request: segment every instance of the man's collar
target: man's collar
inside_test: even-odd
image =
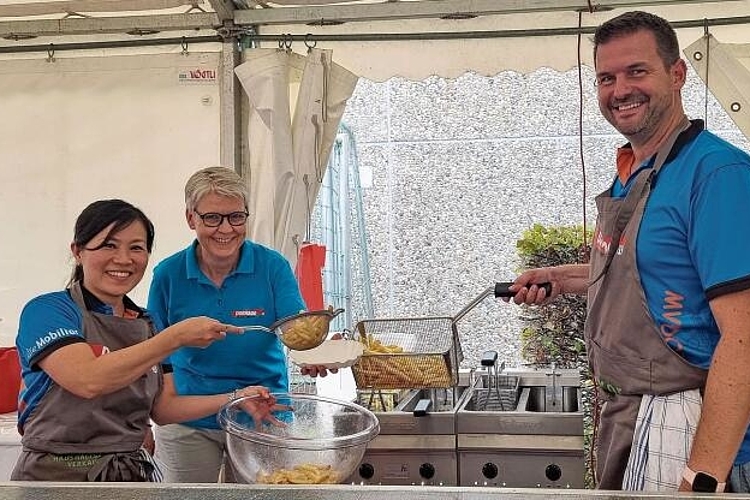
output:
[[[699,134],[704,130],[704,121],[701,119],[690,120],[690,126],[679,135],[665,161],[667,163],[673,160],[679,153],[683,146],[689,143]],[[632,144],[629,142],[618,148],[618,155],[622,151],[628,149],[632,150]],[[642,163],[648,165],[652,165],[658,152],[657,150],[651,157]],[[633,170],[636,170],[635,165]]]

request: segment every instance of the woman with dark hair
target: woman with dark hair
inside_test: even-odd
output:
[[[246,395],[259,395],[248,410],[265,419],[273,402],[266,388],[250,386],[231,393],[202,396],[178,396],[162,390],[163,374],[160,361],[182,346],[205,347],[231,333],[240,333],[242,329],[205,317],[188,318],[165,329],[159,335],[149,315],[126,296],[143,278],[154,242],[154,226],[141,210],[122,200],[104,200],[91,203],[77,218],[71,250],[76,263],[69,285],[65,290],[41,295],[31,300],[22,311],[16,343],[21,361],[23,382],[20,395],[18,428],[22,436],[23,451],[11,476],[15,480],[98,481],[152,481],[160,479],[160,472],[142,445],[149,432],[151,419],[158,423],[180,422],[214,414],[230,399]]]

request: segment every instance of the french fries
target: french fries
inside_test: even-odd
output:
[[[315,347],[321,343],[328,331],[328,318],[322,315],[320,316],[313,315],[309,316],[303,316],[292,321],[286,328],[282,328],[282,339],[285,345],[290,348],[296,350],[305,350]]]
[[[365,354],[385,354],[400,353],[404,352],[403,348],[400,346],[392,344],[387,345],[383,344],[371,334],[368,334],[365,339],[362,340],[365,345]]]
[[[267,484],[335,484],[339,482],[339,476],[331,465],[325,465],[306,463],[294,466],[292,469],[280,469],[267,474],[259,473],[256,478],[256,483]]]
[[[445,387],[453,385],[452,376],[442,355],[426,354],[414,354],[404,353],[404,349],[400,346],[391,344],[384,344],[373,335],[369,334],[360,339],[365,345],[365,353],[352,368],[358,387],[363,388],[379,388],[383,389]]]

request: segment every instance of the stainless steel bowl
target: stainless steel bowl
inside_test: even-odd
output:
[[[248,398],[239,398],[225,405],[219,413],[218,421],[227,434],[227,446],[230,459],[241,481],[251,483],[301,484],[328,483],[337,483],[347,480],[361,460],[367,445],[379,433],[379,424],[376,416],[365,408],[353,403],[311,395],[282,393],[274,394],[279,404],[286,405],[291,409],[274,412],[274,416],[285,425],[277,426],[267,423],[257,424],[241,407]]]

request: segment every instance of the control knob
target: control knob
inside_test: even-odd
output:
[[[493,463],[489,462],[483,465],[482,469],[482,473],[484,477],[489,479],[493,479],[497,477],[499,473],[499,469],[497,465]]]
[[[427,479],[432,479],[436,473],[435,468],[432,464],[428,463],[423,463],[419,468],[419,473],[422,478]]]
[[[375,472],[374,466],[368,463],[362,463],[359,468],[359,475],[364,479],[370,479],[374,476]]]
[[[562,476],[562,469],[556,464],[549,464],[545,470],[545,476],[551,481],[558,481]]]

